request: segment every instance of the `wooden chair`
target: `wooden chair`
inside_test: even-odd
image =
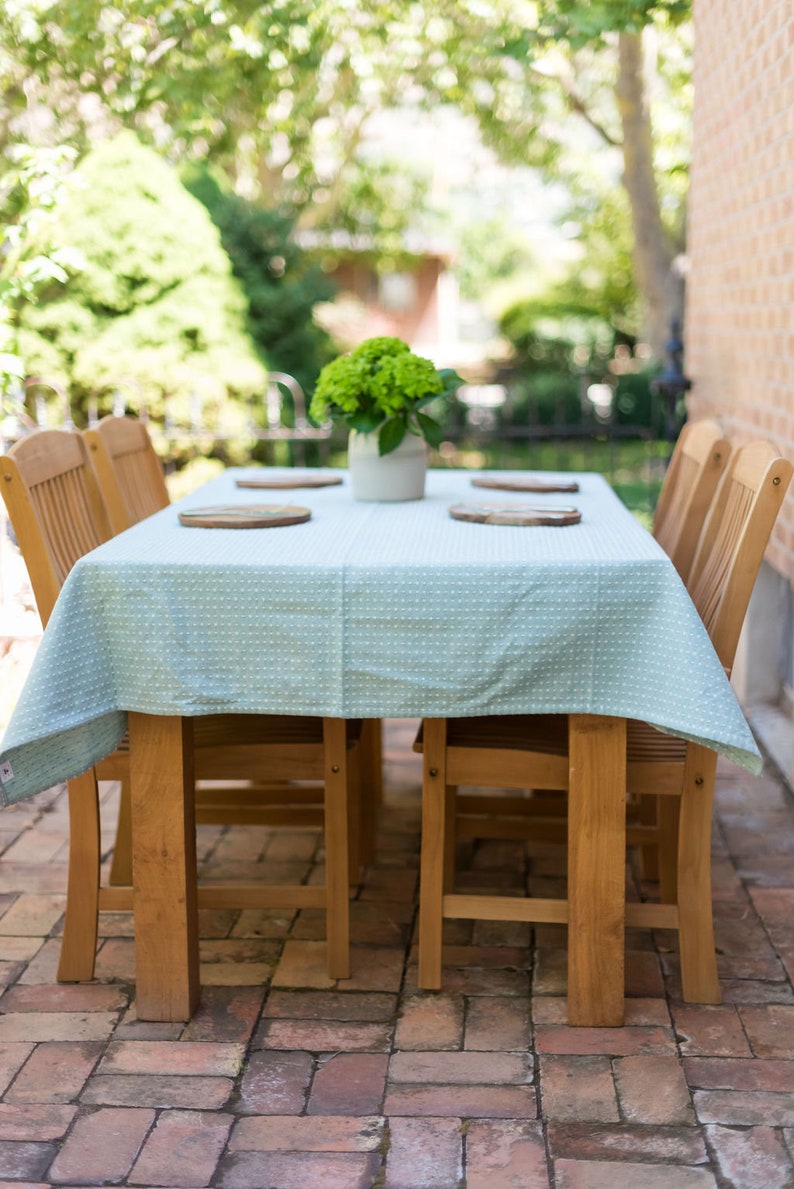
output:
[[[700,533],[732,449],[715,420],[704,419],[684,425],[678,439],[665,476],[654,516],[653,533],[686,583]],[[514,797],[496,802],[468,794],[455,798],[456,836],[463,837],[503,836],[505,821],[511,822],[513,836],[561,840],[566,836],[566,802],[563,796],[550,790],[528,797]],[[636,821],[648,827],[656,823],[658,815],[657,797],[640,796],[633,799],[633,814]],[[657,845],[648,843],[641,848],[643,874],[650,879],[658,879]]]
[[[348,801],[353,832],[358,821],[360,723],[344,720],[246,714],[202,716],[194,719],[194,765],[197,778],[214,781],[261,775],[263,780],[324,782],[323,812],[326,835],[326,884],[319,887],[229,884],[198,888],[199,907],[325,907],[327,917],[329,977],[349,977],[348,910]],[[42,621],[46,625],[62,585],[76,560],[112,536],[105,508],[81,434],[61,430],[40,430],[18,441],[0,461],[0,487],[31,581]],[[88,772],[69,782],[70,844],[66,911],[58,981],[84,981],[93,977],[99,912],[132,909],[132,886],[101,886],[98,780],[129,781],[129,754],[123,747]]]
[[[731,452],[730,443],[725,439],[717,422],[710,418],[685,424],[678,438],[667,469],[654,514],[653,535],[671,559],[682,579],[686,583],[702,528]],[[658,798],[642,795],[633,799],[633,815],[638,824],[652,825],[657,822],[659,814]],[[659,879],[658,850],[655,845],[644,845],[640,851],[642,874],[649,879]]]
[[[83,432],[113,533],[120,532],[169,505],[170,499],[161,463],[145,424],[135,417],[108,415]],[[220,783],[199,778],[196,787],[196,822],[202,824],[251,824],[321,829],[324,821],[323,785],[312,786],[281,782],[259,764],[242,773],[231,755],[225,777]],[[363,787],[359,805],[359,818],[350,832],[350,883],[357,882],[360,865],[374,862],[375,842],[375,808],[382,796],[381,725],[378,719],[362,721],[360,746]],[[131,857],[129,786],[124,782],[110,877],[110,883],[130,883]]]
[[[453,891],[454,842],[450,838],[457,784],[516,788],[565,789],[568,783],[568,717],[563,715],[426,720],[416,749],[422,750],[424,767],[419,950],[419,986],[436,990],[441,984],[441,925],[444,918],[565,921],[569,915],[566,900],[456,895]],[[717,754],[705,747],[663,734],[641,721],[627,722],[627,792],[658,794],[662,807],[659,828],[662,903],[627,903],[626,926],[678,929],[679,934],[683,996],[689,1002],[718,1003],[720,996],[713,937],[710,864],[711,819]],[[730,674],[738,638],[757,572],[792,473],[792,466],[767,442],[745,446],[732,455],[700,537],[690,573],[690,592],[726,672]],[[638,837],[627,834],[629,843],[643,840],[642,829]],[[494,823],[494,836],[508,836]]]
[[[170,500],[161,463],[144,423],[134,417],[109,415],[103,418],[93,427],[82,431],[105,504],[113,533],[118,533],[168,505]]]
[[[671,559],[682,578],[686,583],[702,527],[732,449],[715,420],[704,419],[684,425],[674,449],[657,502],[653,524],[653,535]]]

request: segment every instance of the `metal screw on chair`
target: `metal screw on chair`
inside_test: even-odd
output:
[[[436,777],[438,774],[438,769],[436,768],[433,768],[429,769],[429,775],[432,777]]]
[[[696,786],[702,786],[704,782],[704,778],[699,776],[700,777],[696,777],[694,782]]]
[[[334,774],[339,773],[340,769],[339,765],[335,764],[331,766],[331,770]]]
[[[777,486],[780,485],[781,480],[779,476],[775,476],[772,481],[773,485]]]

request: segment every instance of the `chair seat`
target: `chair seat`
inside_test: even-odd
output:
[[[451,748],[528,751],[554,756],[566,756],[568,749],[568,716],[559,714],[537,715],[486,716],[447,720],[447,746]],[[659,731],[649,724],[638,720],[627,720],[627,763],[682,763],[686,752],[686,741]],[[414,751],[422,753],[423,730],[420,725],[413,747]]]
[[[246,745],[323,744],[323,718],[283,715],[234,714],[214,715],[198,716],[194,721],[194,744],[196,748],[236,745]],[[361,736],[361,720],[347,720],[347,744],[349,748]]]

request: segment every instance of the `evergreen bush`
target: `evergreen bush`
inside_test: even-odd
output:
[[[19,348],[27,373],[53,380],[68,388],[76,417],[84,416],[89,398],[98,399],[100,412],[110,409],[111,393],[120,386],[127,389],[131,408],[145,402],[153,416],[162,418],[167,398],[170,417],[185,421],[191,402],[201,401],[208,429],[235,409],[241,431],[248,413],[242,404],[264,388],[265,373],[247,334],[245,300],[220,241],[219,233],[202,205],[183,187],[176,172],[156,153],[142,145],[132,133],[124,132],[88,153],[69,179],[64,196],[25,247],[25,255],[49,254],[68,246],[73,264],[65,281],[54,280],[38,290],[35,300],[20,300],[14,312]]]

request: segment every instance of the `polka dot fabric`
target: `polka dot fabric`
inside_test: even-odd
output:
[[[684,587],[665,554],[598,475],[580,474],[577,495],[531,495],[533,506],[575,504],[582,512],[581,524],[562,527],[485,525],[451,519],[450,504],[483,502],[468,472],[430,471],[425,500],[406,503],[356,503],[349,483],[305,492],[300,501],[312,509],[312,520],[295,526],[249,530],[182,527],[179,510],[246,499],[234,480],[250,471],[230,470],[190,496],[130,529],[79,561],[66,582],[3,741],[0,757],[0,799],[9,804],[82,772],[116,747],[126,727],[126,711],[188,715],[247,712],[354,717],[469,716],[494,713],[581,712],[640,718],[678,735],[702,741],[754,772],[761,760],[740,708]]]

